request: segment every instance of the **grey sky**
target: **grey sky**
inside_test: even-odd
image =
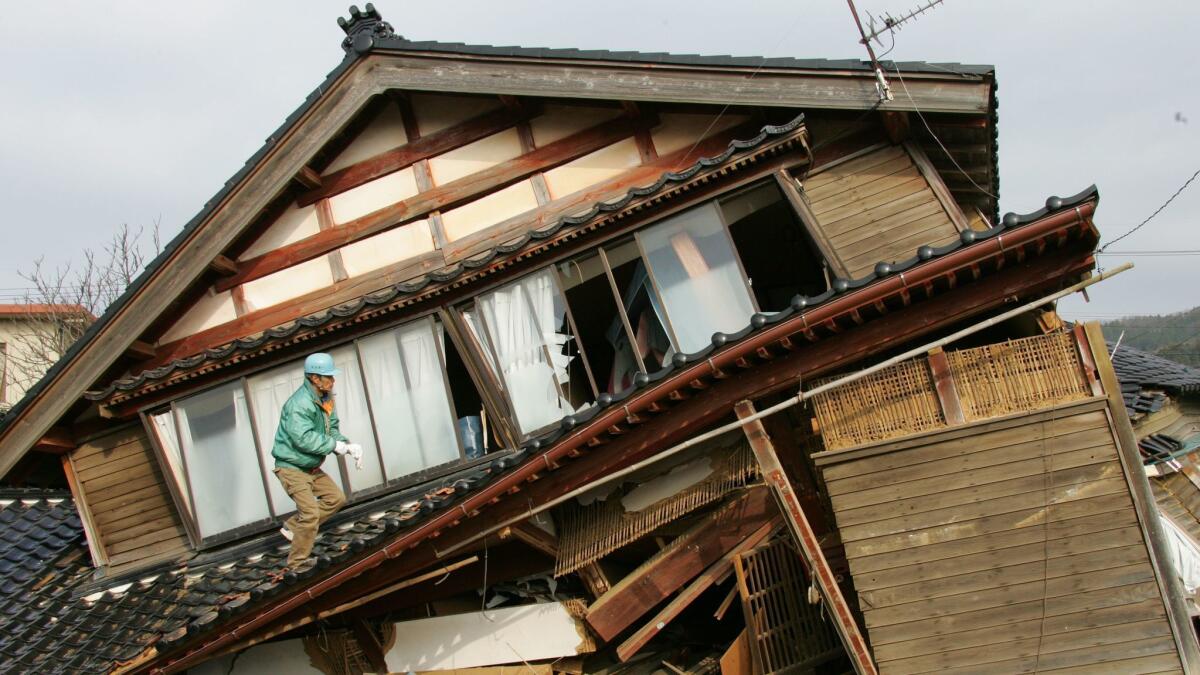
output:
[[[165,3],[60,0],[54,3],[7,3],[0,27],[0,196],[4,245],[0,249],[0,303],[27,284],[16,274],[39,255],[60,266],[78,258],[81,248],[100,246],[119,224],[147,225],[160,218],[167,239],[183,225],[340,60],[338,16],[347,13],[345,0]],[[1200,80],[1194,70],[1194,32],[1200,24],[1200,3],[949,0],[900,32],[891,59],[995,64],[999,76],[1001,211],[1035,211],[1050,194],[1068,195],[1096,182],[1103,194],[1097,220],[1107,240],[1142,220],[1200,166]],[[772,56],[864,58],[847,6],[842,0],[635,2],[414,2],[383,0],[374,3],[400,34],[415,39],[522,45]],[[1063,304],[1064,313],[1076,319],[1177,311],[1200,304],[1200,257],[1135,258],[1139,268],[1093,289],[1091,305],[1074,299]],[[1193,223],[1200,208],[1200,185],[1194,185],[1144,230],[1114,246],[1114,250],[1200,249],[1200,233]],[[860,10],[900,14],[920,0],[860,0]]]

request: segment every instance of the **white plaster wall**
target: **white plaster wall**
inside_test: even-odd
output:
[[[4,389],[4,396],[0,398],[0,410],[17,403],[25,394],[27,387],[39,379],[45,372],[26,372],[20,364],[28,363],[30,351],[29,346],[38,344],[36,336],[39,331],[53,330],[53,324],[48,320],[5,317],[0,319],[0,342],[5,344],[6,353],[10,359],[5,374],[6,385]]]
[[[163,343],[174,341],[212,327],[234,320],[237,316],[230,291],[214,294],[210,290],[197,301],[160,337],[159,341]]]
[[[552,198],[556,199],[618,175],[633,167],[640,165],[641,161],[639,150],[635,139],[629,138],[606,147],[549,171],[544,176]]]
[[[482,230],[513,216],[534,209],[539,205],[531,182],[526,180],[513,185],[443,214],[443,223],[448,241],[452,241]]]
[[[402,261],[435,249],[434,241],[428,220],[420,220],[367,238],[346,246],[340,249],[343,263],[348,275],[352,277]]]
[[[413,169],[410,167],[381,177],[330,198],[330,204],[333,220],[340,225],[389,205],[396,203],[417,194],[418,190]]]
[[[679,150],[685,150],[701,139],[748,121],[750,117],[742,115],[723,115],[717,120],[717,114],[665,113],[660,115],[661,124],[651,131],[652,140],[658,155],[663,156]]]
[[[256,257],[275,249],[315,234],[320,230],[315,206],[297,207],[293,205],[286,211],[259,236],[248,249],[239,256],[239,260],[244,260]]]
[[[541,115],[531,120],[530,124],[535,145],[541,147],[619,116],[623,112],[617,108],[553,105],[546,105]]]
[[[454,180],[482,170],[521,155],[521,144],[518,131],[514,127],[484,138],[433,158],[429,162],[434,184],[443,185]]]
[[[459,96],[436,94],[414,94],[411,98],[413,110],[421,136],[425,136],[500,107],[502,103],[498,98]]]
[[[579,631],[583,630],[560,603],[544,603],[396,623],[396,641],[384,656],[390,671],[403,673],[478,667],[576,655],[583,640]]]
[[[247,308],[251,311],[272,306],[315,290],[329,286],[333,283],[332,271],[327,256],[322,256],[243,284],[242,287]]]
[[[372,157],[385,151],[401,146],[408,141],[401,114],[397,105],[388,103],[376,117],[330,164],[323,172],[329,174]]]

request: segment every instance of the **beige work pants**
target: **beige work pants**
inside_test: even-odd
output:
[[[289,567],[294,567],[308,558],[311,553],[319,525],[339,510],[346,502],[345,496],[329,476],[322,471],[312,474],[293,469],[280,467],[273,471],[297,506],[297,512],[285,521],[284,525],[294,534],[287,562]]]

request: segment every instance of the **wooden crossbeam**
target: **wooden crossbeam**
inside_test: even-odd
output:
[[[727,552],[768,522],[776,513],[769,494],[761,488],[747,490],[727,503],[682,536],[661,554],[631,573],[589,607],[586,621],[603,640],[611,640],[652,608],[718,560]]]
[[[141,340],[132,340],[126,348],[126,355],[138,360],[147,360],[153,358],[156,354],[156,349],[154,345],[148,342]]]
[[[939,347],[931,351],[928,355],[928,361],[934,384],[935,392],[947,424],[952,425],[958,425],[966,423],[960,398],[952,376],[947,357],[943,349]]]
[[[815,579],[855,670],[860,675],[874,675],[878,672],[864,638],[809,522],[779,459],[772,442],[760,420],[745,423],[743,429],[761,467],[764,477],[781,509],[785,521],[798,546],[809,573]],[[735,405],[735,412],[740,420],[755,415],[755,407],[750,400],[742,400]]]
[[[703,593],[722,579],[727,577],[732,568],[734,557],[756,546],[768,537],[780,525],[776,517],[755,531],[729,550],[684,588],[676,597],[617,648],[618,658],[623,662],[627,661],[641,650],[645,645]]]
[[[353,188],[375,179],[410,166],[421,160],[430,158],[504,130],[531,116],[537,111],[512,107],[505,107],[485,113],[443,130],[416,138],[401,146],[381,153],[345,168],[321,177],[320,187],[303,194],[297,198],[298,205],[305,206]]]
[[[209,268],[218,274],[224,276],[231,276],[237,273],[238,269],[238,265],[235,261],[224,255],[216,255],[209,265]]]
[[[402,224],[425,217],[432,211],[443,211],[474,200],[490,192],[583,156],[630,136],[640,129],[653,127],[658,123],[655,117],[634,119],[620,118],[605,122],[517,157],[382,208],[331,229],[323,231],[241,263],[236,274],[218,282],[214,288],[219,292],[325,254],[338,248]]]

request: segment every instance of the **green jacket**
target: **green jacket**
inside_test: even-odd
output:
[[[340,431],[340,423],[335,409],[327,415],[320,403],[320,397],[307,379],[283,406],[272,450],[276,468],[289,468],[308,471],[321,465],[328,454],[334,450],[337,441],[349,441]]]

